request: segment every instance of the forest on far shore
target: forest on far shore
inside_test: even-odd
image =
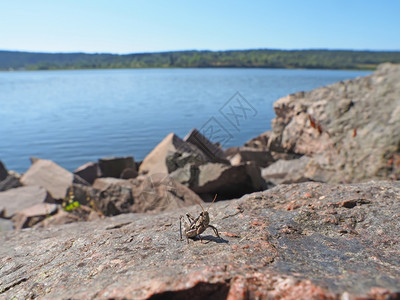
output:
[[[385,62],[400,63],[400,51],[362,51],[340,50],[275,50],[261,49],[256,50],[208,51],[184,51],[126,54],[116,54],[98,53],[94,54],[82,53],[45,53],[10,51],[0,51],[0,70],[47,70],[70,69],[105,69],[128,68],[253,68],[295,68],[318,69],[348,69],[371,70],[381,63]]]

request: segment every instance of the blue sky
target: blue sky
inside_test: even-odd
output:
[[[15,1],[5,0],[0,2],[0,50],[9,50],[60,52],[101,52],[124,53],[198,49],[199,50],[217,50],[263,48],[286,49],[345,49],[368,50],[400,50],[400,1],[338,0],[267,1],[209,0],[196,1],[172,0],[167,1],[103,0],[88,1],[82,0],[21,0]]]

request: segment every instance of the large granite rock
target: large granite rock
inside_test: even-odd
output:
[[[210,209],[211,223],[217,227],[222,239],[216,238],[210,229],[203,233],[203,241],[179,241],[179,216],[187,212],[197,216],[201,210],[198,205],[155,214],[128,214],[83,224],[77,223],[41,229],[25,229],[19,232],[0,234],[0,296],[5,299],[68,299],[300,299],[400,299],[400,239],[398,234],[400,203],[400,182],[370,182],[361,184],[345,185],[332,185],[317,183],[306,183],[290,185],[281,185],[269,190],[245,196],[241,199],[214,203]]]
[[[269,151],[286,152],[312,156],[307,175],[310,179],[327,182],[355,182],[373,178],[400,178],[398,168],[392,163],[400,152],[400,65],[382,64],[372,75],[337,83],[308,92],[301,92],[287,96],[277,101],[274,105],[276,116],[272,123],[272,132],[268,139]]]
[[[46,190],[45,188],[38,186],[24,186],[2,192],[0,192],[0,212],[3,211],[0,215],[6,218],[10,218],[17,212],[25,209],[37,204],[45,202],[53,202],[52,198]]]
[[[196,147],[184,141],[171,132],[168,136],[156,146],[145,158],[141,164],[139,169],[139,173],[148,175],[157,174],[168,174],[190,162],[198,164],[207,162],[206,156]]]
[[[67,194],[67,190],[69,186],[73,183],[74,179],[74,175],[70,172],[50,160],[38,159],[33,164],[21,178],[22,184],[28,186],[41,186],[48,190],[51,195],[54,199],[63,199]]]

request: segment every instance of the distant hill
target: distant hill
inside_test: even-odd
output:
[[[331,69],[373,69],[379,64],[385,62],[400,63],[400,52],[384,51],[360,51],[338,50],[259,50],[212,51],[185,51],[150,53],[141,53],[121,55],[115,54],[60,53],[43,53],[8,51],[0,51],[0,70],[44,70],[67,69],[96,69],[119,68],[216,68],[220,67],[231,68],[298,68]]]

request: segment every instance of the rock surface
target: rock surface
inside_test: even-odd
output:
[[[312,160],[308,166],[307,177],[317,181],[336,183],[341,182],[357,182],[373,178],[380,179],[399,178],[400,167],[393,163],[400,152],[400,65],[383,64],[371,75],[333,84],[329,86],[316,89],[310,92],[301,92],[279,99],[274,105],[276,116],[272,123],[272,133],[252,140],[249,144],[261,144],[267,140],[269,150],[311,156]]]
[[[3,217],[7,218],[11,218],[16,212],[23,210],[37,204],[45,202],[52,202],[53,200],[46,190],[42,187],[36,186],[25,186],[17,188],[8,190],[0,193],[0,211],[3,211]]]
[[[278,186],[270,190],[249,195],[237,200],[216,202],[209,210],[212,224],[218,228],[222,239],[215,238],[211,229],[202,234],[204,241],[179,241],[179,216],[187,212],[197,216],[201,210],[198,206],[155,214],[128,214],[83,224],[77,223],[42,229],[25,229],[19,232],[0,234],[0,298],[81,299],[323,299],[400,299],[400,238],[397,230],[400,226],[400,182],[385,182],[381,181],[339,186],[319,183],[307,183]]]
[[[33,164],[21,178],[21,184],[28,186],[41,186],[45,188],[51,195],[55,199],[62,199],[66,196],[68,187],[71,185],[74,180],[74,175],[70,172],[53,162],[53,161],[41,159],[37,159]]]

